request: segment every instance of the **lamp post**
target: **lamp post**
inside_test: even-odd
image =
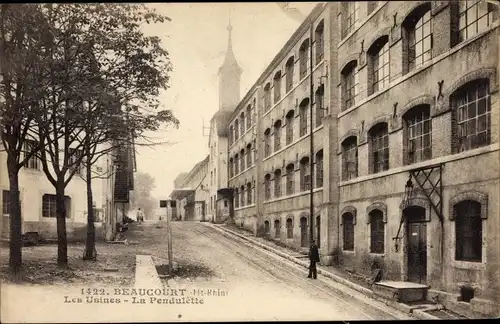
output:
[[[397,234],[393,239],[395,242],[395,251],[398,252],[399,250],[399,240],[402,238],[398,236],[400,235],[401,228],[404,223],[405,219],[405,210],[408,206],[413,194],[413,188],[414,190],[412,179],[411,181],[412,175],[410,174],[409,178],[406,183],[402,201],[400,205],[401,213],[402,213],[401,218],[400,225]]]
[[[413,188],[413,183],[411,179],[411,174],[405,185],[405,190],[403,198],[401,205],[401,209],[403,210],[407,207],[412,196],[414,187]]]

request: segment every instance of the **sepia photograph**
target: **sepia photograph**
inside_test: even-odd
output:
[[[500,0],[450,0],[440,1],[227,2],[75,3],[1,3],[0,13],[0,323],[334,321],[455,320],[500,318]]]

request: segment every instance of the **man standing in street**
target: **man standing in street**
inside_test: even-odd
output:
[[[317,279],[317,273],[316,262],[320,262],[319,255],[319,251],[317,245],[316,245],[314,240],[312,240],[309,252],[309,257],[310,263],[309,270],[309,274],[307,278]]]
[[[137,220],[138,224],[142,224],[140,223],[144,222],[144,214],[140,208],[138,208],[137,215]]]

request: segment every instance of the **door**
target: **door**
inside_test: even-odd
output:
[[[321,219],[320,216],[317,216],[316,219],[316,244],[318,248],[320,248],[321,242],[321,235],[320,237],[321,229],[321,222],[320,224]]]
[[[300,220],[301,236],[301,247],[307,247],[308,236],[307,229],[307,219],[306,217],[302,217]]]
[[[270,226],[269,221],[266,220],[264,224],[264,226],[265,234],[268,235],[270,230]]]
[[[426,232],[425,209],[420,207],[410,207],[405,210],[407,219],[407,231],[408,249],[407,253],[408,261],[408,281],[419,283],[426,283],[427,267],[427,243]]]

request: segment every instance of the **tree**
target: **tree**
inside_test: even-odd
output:
[[[134,209],[141,208],[144,212],[147,217],[153,214],[155,208],[157,203],[156,202],[151,195],[152,191],[155,187],[155,180],[149,173],[138,172],[135,177],[135,185],[133,198],[131,204]]]
[[[39,100],[47,95],[44,81],[46,77],[39,67],[43,64],[38,54],[42,50],[44,39],[44,22],[36,5],[30,5],[0,4],[0,135],[2,143],[2,148],[7,154],[7,167],[9,180],[10,222],[9,266],[12,273],[18,275],[22,265],[21,216],[19,182],[19,170],[39,151],[40,146],[36,144],[38,139],[36,134],[37,122],[37,116],[40,111]]]
[[[126,142],[145,137],[147,131],[156,130],[163,123],[178,124],[170,110],[159,110],[160,106],[158,99],[159,91],[168,88],[168,73],[171,69],[167,51],[163,49],[159,38],[145,36],[140,29],[140,22],[163,22],[166,18],[153,12],[142,5],[120,4],[48,4],[42,6],[42,11],[50,31],[50,36],[41,55],[47,63],[43,66],[49,72],[48,83],[48,93],[41,101],[41,113],[38,117],[38,136],[40,140],[43,170],[51,184],[55,187],[58,241],[58,265],[67,266],[66,210],[64,202],[65,189],[80,165],[87,164],[88,202],[89,248],[92,252],[93,211],[92,204],[90,167],[99,155],[105,154]],[[112,147],[101,150],[97,148],[104,143],[112,143]],[[115,109],[110,108],[112,102]]]

